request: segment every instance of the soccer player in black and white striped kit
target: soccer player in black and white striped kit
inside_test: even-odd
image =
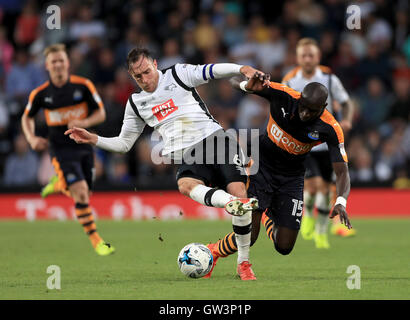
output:
[[[246,183],[248,178],[245,168],[247,161],[237,141],[226,133],[219,123],[213,118],[195,88],[214,79],[220,79],[240,75],[250,78],[257,72],[261,73],[261,78],[268,86],[270,81],[265,81],[263,73],[251,67],[228,63],[221,63],[201,65],[177,64],[165,70],[158,70],[156,61],[145,48],[137,48],[130,51],[127,58],[128,71],[141,89],[140,93],[133,93],[127,103],[122,128],[119,136],[110,138],[101,137],[80,128],[73,128],[66,131],[67,135],[78,143],[88,143],[111,152],[128,152],[147,125],[154,128],[162,136],[164,145],[161,156],[169,157],[179,165],[176,175],[179,192],[204,205],[223,208],[232,215],[232,222],[238,248],[238,265],[237,272],[242,280],[256,280],[249,261],[249,254],[252,214],[252,210],[258,209],[258,199],[247,198]],[[217,148],[214,152],[210,152],[214,146]]]

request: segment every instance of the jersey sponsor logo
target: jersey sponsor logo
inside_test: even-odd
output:
[[[73,96],[74,101],[78,101],[82,99],[83,96],[81,91],[79,90],[75,90]]]
[[[286,132],[274,121],[272,117],[270,117],[267,129],[268,135],[271,140],[280,148],[288,152],[289,153],[297,155],[304,154],[308,152],[316,145],[320,144],[320,142],[307,143],[301,142],[294,138]]]
[[[52,104],[53,102],[53,98],[51,95],[50,97],[46,97],[44,98],[44,102],[47,103]]]
[[[313,140],[319,140],[319,133],[318,131],[314,131],[309,133],[308,132],[308,137]]]
[[[68,124],[68,122],[74,119],[81,119],[86,118],[88,114],[88,109],[87,104],[88,103],[84,102],[79,104],[71,106],[64,107],[53,110],[45,109],[45,113],[46,121],[49,126],[59,126]]]
[[[153,107],[152,110],[153,115],[157,118],[158,121],[161,121],[169,116],[169,115],[178,110],[178,107],[176,106],[171,98],[164,103]]]

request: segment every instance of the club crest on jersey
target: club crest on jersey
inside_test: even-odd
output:
[[[53,99],[51,95],[50,97],[46,97],[44,98],[44,102],[47,103],[52,104],[53,103]]]
[[[313,140],[319,140],[319,133],[318,131],[314,131],[309,133],[308,132],[308,137]]]
[[[81,91],[79,90],[75,90],[73,95],[73,99],[76,101],[81,100],[83,96]]]
[[[171,98],[164,103],[153,107],[152,110],[153,115],[157,118],[158,121],[161,121],[167,117],[174,112],[178,110],[178,107],[176,106]]]

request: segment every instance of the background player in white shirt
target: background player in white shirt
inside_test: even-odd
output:
[[[304,199],[304,211],[305,215],[302,221],[301,232],[302,237],[306,239],[314,239],[317,248],[330,248],[327,235],[328,225],[328,218],[329,212],[332,207],[333,196],[335,187],[332,180],[334,175],[329,156],[328,150],[326,144],[322,144],[312,149],[305,162],[306,169]],[[299,40],[296,49],[296,57],[298,66],[292,70],[283,78],[282,83],[300,92],[309,82],[318,82],[326,86],[329,92],[327,110],[332,113],[339,122],[346,136],[352,126],[353,106],[348,94],[336,75],[332,74],[330,68],[320,65],[321,53],[317,41],[311,38],[303,38]],[[355,230],[346,228],[340,222],[336,221],[332,227],[332,233],[347,236],[355,234]],[[318,216],[316,222],[313,216],[314,206],[318,211]]]
[[[66,131],[66,135],[78,143],[87,143],[112,152],[125,152],[129,151],[147,124],[159,132],[163,139],[164,146],[162,156],[169,157],[179,164],[177,175],[178,188],[181,193],[204,205],[225,208],[227,212],[233,215],[232,222],[238,246],[238,273],[243,281],[256,279],[250,267],[249,252],[251,231],[252,211],[258,207],[258,199],[248,198],[245,185],[247,178],[245,167],[246,159],[237,141],[228,136],[219,124],[210,114],[195,88],[213,79],[218,79],[241,75],[251,79],[258,70],[251,67],[227,63],[201,65],[177,64],[163,71],[157,70],[157,63],[146,49],[138,48],[130,51],[127,58],[128,71],[140,88],[142,92],[131,94],[127,104],[120,136],[109,138],[100,137],[80,128],[73,128]],[[268,86],[270,80],[264,80],[264,73],[260,72],[262,81]],[[215,145],[217,146],[216,152],[205,152]]]

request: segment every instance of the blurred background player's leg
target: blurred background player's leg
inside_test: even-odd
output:
[[[42,188],[41,193],[41,197],[45,198],[51,194],[62,193],[69,197],[71,196],[66,184],[65,181],[64,175],[60,167],[60,164],[56,157],[53,157],[51,162],[53,166],[56,173],[56,174],[51,177],[47,185]]]
[[[315,202],[317,189],[318,181],[317,177],[312,177],[308,178],[305,178],[303,198],[304,204],[304,209],[303,218],[301,224],[301,229],[300,229],[303,239],[308,240],[312,240],[314,235],[315,221],[314,212],[315,206]]]
[[[62,193],[69,197],[71,197],[69,190],[62,184],[58,176],[57,175],[53,175],[50,179],[47,185],[44,186],[41,191],[41,196],[44,198],[48,197],[49,195],[54,194]]]
[[[321,249],[326,249],[330,248],[328,237],[328,228],[330,208],[329,188],[332,175],[334,175],[329,153],[328,151],[318,151],[316,152],[312,152],[311,157],[314,169],[313,170],[316,191],[315,204],[317,211],[317,218],[315,223],[314,240],[316,248]]]
[[[97,254],[104,256],[112,253],[116,250],[109,244],[104,242],[97,231],[96,225],[94,219],[91,208],[89,205],[89,189],[87,184],[85,180],[81,180],[76,182],[69,186],[69,190],[72,196],[75,203],[75,211],[78,221],[83,225],[84,231],[88,236],[91,243]]]
[[[58,179],[52,178],[55,185],[55,190],[59,190],[72,198],[75,204],[75,211],[77,218],[82,225],[86,234],[87,234],[92,245],[97,254],[103,256],[111,254],[115,251],[114,247],[104,241],[100,236],[97,230],[91,208],[89,205],[89,194],[92,187],[94,160],[92,152],[87,151],[74,153],[75,157],[71,157],[73,153],[69,150],[60,150],[57,156],[52,158],[52,163],[57,174]]]
[[[314,238],[315,244],[317,249],[326,249],[330,248],[328,240],[328,227],[330,207],[329,206],[329,199],[328,192],[324,192],[323,187],[318,193],[317,191],[315,205],[317,209],[318,213],[317,218],[315,225]]]

